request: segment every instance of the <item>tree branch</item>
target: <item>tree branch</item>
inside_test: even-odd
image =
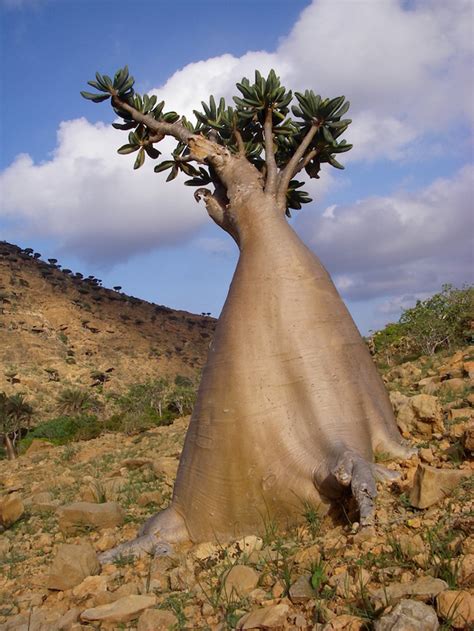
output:
[[[292,178],[297,171],[300,162],[303,158],[306,151],[322,123],[314,121],[311,127],[296,150],[292,157],[280,174],[277,193],[277,200],[284,204],[284,202],[289,183]]]
[[[236,140],[238,148],[238,152],[240,156],[245,156],[245,145],[243,141],[242,136],[239,130],[235,129],[234,132],[234,136]]]
[[[128,112],[134,120],[145,125],[150,129],[158,134],[171,135],[181,142],[188,143],[189,139],[194,136],[194,134],[178,122],[174,123],[168,123],[164,121],[158,121],[148,114],[144,114],[115,95],[112,98],[112,105],[118,109]]]
[[[318,154],[318,150],[314,149],[313,149],[305,156],[300,161],[294,171],[291,177],[293,177],[299,172]]]
[[[273,113],[271,108],[269,107],[266,112],[264,126],[265,159],[267,166],[267,175],[265,188],[265,192],[272,194],[276,193],[278,171],[275,156],[273,144],[273,127],[272,123]]]

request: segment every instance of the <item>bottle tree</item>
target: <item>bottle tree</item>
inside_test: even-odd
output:
[[[138,538],[103,554],[103,563],[122,553],[138,554],[182,541],[222,540],[261,531],[269,519],[284,526],[299,521],[308,503],[323,512],[346,492],[351,492],[357,501],[362,526],[373,523],[377,476],[390,475],[373,461],[377,449],[396,457],[407,457],[411,451],[402,444],[386,390],[360,335],[325,268],[294,232],[287,219],[291,211],[310,201],[300,177],[317,178],[323,165],[343,169],[337,157],[353,147],[341,138],[351,121],[344,118],[350,106],[343,96],[325,100],[310,90],[294,94],[283,86],[273,69],[265,79],[257,70],[254,82],[242,78],[232,107],[212,96],[195,115],[195,124],[164,106],[155,96],[140,95],[133,90],[134,81],[125,66],[112,78],[99,74],[89,84],[98,91],[80,93],[94,102],[109,100],[120,121],[112,126],[129,132],[128,142],[118,149],[119,154],[135,154],[134,169],[160,157],[159,144],[168,135],[178,141],[173,153],[154,167],[155,172],[168,172],[167,182],[182,172],[190,178],[184,184],[197,187],[193,197],[203,200],[210,218],[233,238],[241,253],[215,333],[182,452],[171,505],[147,521]]]

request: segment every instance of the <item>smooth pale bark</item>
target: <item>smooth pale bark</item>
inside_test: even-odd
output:
[[[268,521],[286,525],[300,521],[307,502],[324,512],[332,500],[340,496],[346,486],[351,486],[360,508],[362,523],[371,523],[378,465],[371,464],[378,449],[400,458],[409,454],[398,433],[388,395],[371,357],[351,317],[324,267],[294,232],[271,196],[244,187],[233,191],[233,204],[215,213],[212,201],[207,205],[212,218],[233,235],[240,248],[239,260],[208,356],[180,462],[171,507],[147,521],[140,538],[103,555],[103,563],[119,553],[139,553],[179,541],[223,540],[246,534],[263,532]]]

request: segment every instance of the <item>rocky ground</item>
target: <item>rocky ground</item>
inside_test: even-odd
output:
[[[225,545],[206,543],[173,552],[172,556],[137,560],[124,557],[100,569],[96,553],[134,536],[145,518],[168,504],[188,419],[182,418],[169,427],[156,428],[132,437],[112,433],[95,440],[58,447],[36,442],[15,463],[0,462],[1,489],[0,516],[4,531],[0,538],[0,628],[6,630],[48,631],[90,629],[136,629],[144,631],[167,629],[283,629],[404,631],[470,628],[474,623],[474,522],[472,484],[474,440],[473,347],[448,357],[426,358],[394,368],[385,375],[401,432],[420,449],[409,461],[389,461],[380,453],[379,462],[400,473],[400,481],[379,488],[376,526],[359,530],[352,500],[344,501],[322,520],[313,508],[302,506],[301,525],[285,533],[277,532],[271,522],[262,524],[262,532]]]
[[[100,280],[87,278],[63,269],[56,263],[48,263],[25,252],[16,246],[0,241],[0,390],[9,394],[24,393],[35,411],[34,424],[58,414],[56,405],[59,396],[68,387],[85,389],[105,400],[103,394],[122,393],[132,384],[166,376],[172,378],[179,374],[194,379],[204,365],[215,325],[214,319],[150,303],[102,286]]]

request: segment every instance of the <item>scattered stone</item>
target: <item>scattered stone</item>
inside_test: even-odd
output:
[[[470,471],[447,469],[439,469],[424,465],[419,465],[416,471],[413,488],[412,488],[409,499],[411,505],[417,508],[426,508],[440,501],[451,494],[451,491],[458,486],[463,479],[470,475]]]
[[[461,378],[451,378],[443,381],[440,388],[440,392],[444,394],[447,393],[460,393],[464,391],[470,384],[468,380],[465,380]]]
[[[59,529],[66,534],[72,534],[85,528],[92,527],[97,529],[115,527],[123,524],[125,515],[121,507],[115,502],[110,502],[99,504],[84,502],[78,502],[62,507],[59,511]]]
[[[168,631],[177,628],[178,620],[174,613],[168,610],[152,609],[148,609],[142,613],[138,621],[137,631]]]
[[[158,505],[162,503],[163,499],[162,493],[156,489],[155,491],[150,491],[141,493],[137,498],[136,502],[138,506],[144,507],[152,504],[156,504]]]
[[[164,457],[154,460],[151,466],[156,475],[160,476],[165,475],[166,477],[174,479],[176,476],[177,469],[179,464],[177,459],[170,457]]]
[[[237,557],[243,554],[249,556],[253,553],[262,550],[263,546],[263,540],[255,535],[248,535],[227,547],[227,551],[230,557]]]
[[[78,621],[80,613],[80,609],[78,607],[74,607],[66,612],[58,621],[58,631],[70,631],[71,626]]]
[[[8,553],[10,551],[11,545],[10,541],[6,537],[0,536],[0,558],[5,557]]]
[[[419,534],[400,534],[397,539],[398,543],[403,554],[407,558],[412,559],[418,555],[426,552],[426,546],[422,538]]]
[[[257,586],[259,575],[253,568],[243,565],[234,565],[226,575],[224,581],[224,592],[230,600],[238,600],[242,597],[247,595]]]
[[[465,449],[469,452],[474,453],[474,426],[467,428],[464,438],[464,443]]]
[[[315,592],[311,585],[311,574],[306,574],[299,577],[291,586],[289,591],[289,595],[291,600],[294,604],[303,603],[316,596]]]
[[[120,599],[112,603],[103,605],[86,610],[81,613],[80,618],[83,622],[91,622],[95,621],[108,622],[127,622],[137,618],[142,612],[156,604],[156,597],[147,595],[131,595]]]
[[[414,600],[408,600],[404,599],[397,604],[390,613],[384,615],[374,623],[374,631],[437,631],[439,628],[439,622],[435,610],[431,607],[421,602]]]
[[[244,615],[237,623],[237,629],[247,630],[248,629],[265,629],[279,631],[288,628],[287,619],[290,609],[287,604],[282,603],[280,604],[267,606],[256,609]]]
[[[58,548],[56,556],[53,561],[47,583],[48,588],[54,590],[63,590],[70,589],[80,584],[86,577],[97,574],[100,570],[100,565],[93,547],[86,542],[81,544],[61,544]]]
[[[419,600],[427,600],[432,599],[440,593],[448,588],[447,583],[441,579],[437,579],[427,576],[425,576],[413,582],[399,583],[393,583],[378,589],[373,590],[369,590],[369,597],[375,607],[384,607],[391,604],[394,604],[408,596],[412,596]]]
[[[126,479],[120,476],[115,477],[102,480],[92,480],[82,491],[82,499],[86,502],[101,503],[105,501],[110,502],[116,501],[120,496],[122,490],[126,487],[128,483]]]
[[[322,631],[362,631],[362,629],[366,628],[366,621],[358,617],[350,615],[344,614],[336,617],[323,626]]]
[[[474,554],[471,553],[461,556],[459,562],[456,562],[457,566],[459,584],[468,586],[473,583],[474,579]]]
[[[23,514],[25,509],[22,499],[19,493],[13,492],[0,498],[0,526],[7,528],[19,520]]]
[[[448,421],[467,420],[474,418],[474,409],[470,407],[465,408],[453,408],[448,411]]]
[[[397,424],[402,434],[409,435],[414,431],[426,436],[430,436],[435,432],[444,432],[442,408],[437,397],[427,394],[420,394],[412,397],[408,398],[406,402],[399,407],[397,417]]]
[[[433,462],[435,458],[431,448],[421,448],[420,447],[419,452],[420,459],[429,464]]]
[[[464,590],[459,591],[455,590],[446,590],[439,594],[436,599],[437,612],[440,617],[448,622],[456,629],[467,629],[474,624],[474,595]]]
[[[101,575],[87,576],[80,584],[73,588],[73,595],[76,599],[81,600],[97,594],[103,592],[107,591],[107,580],[105,576]]]
[[[191,554],[195,559],[200,560],[204,560],[218,555],[221,549],[215,544],[211,542],[204,542],[198,544],[191,550]]]

